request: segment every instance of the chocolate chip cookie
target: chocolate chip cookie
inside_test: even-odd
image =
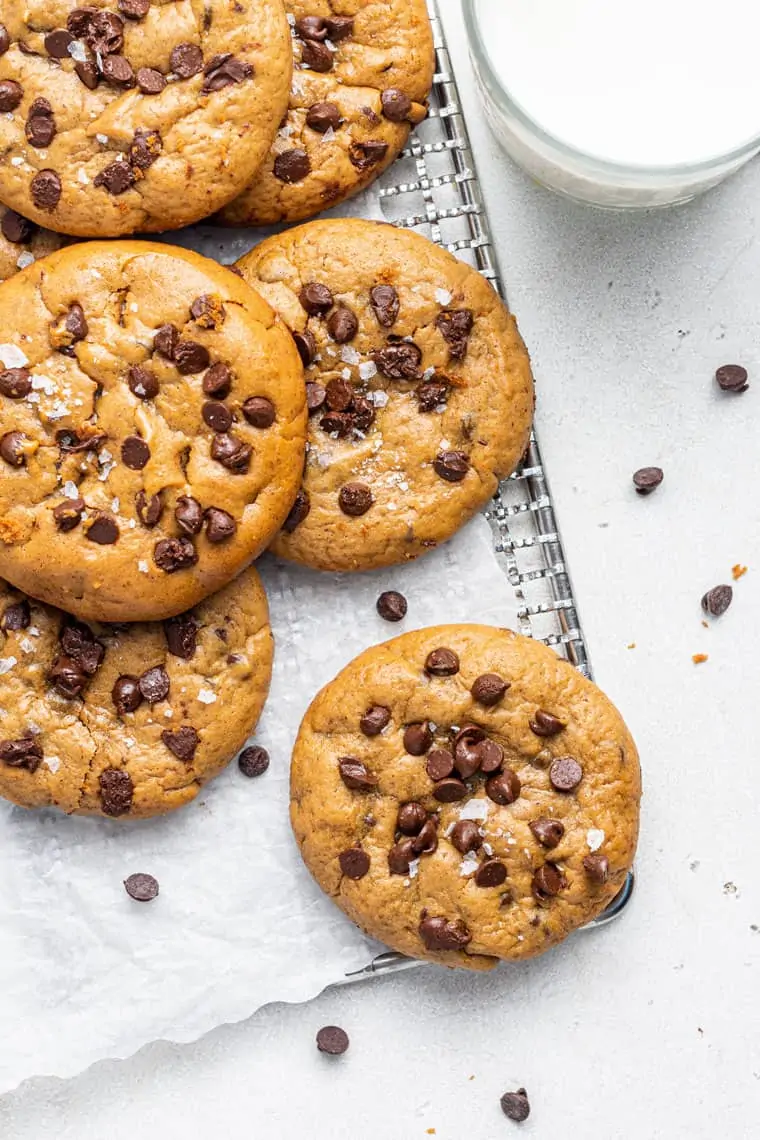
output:
[[[4,0],[0,12],[0,199],[38,223],[69,234],[100,237],[176,228],[197,221],[228,202],[247,185],[268,152],[287,106],[292,67],[289,30],[280,0],[206,0],[202,3],[166,3],[161,0],[100,0],[82,7],[65,0]]]
[[[0,283],[35,261],[60,247],[63,239],[59,235],[43,229],[10,209],[0,206]]]
[[[356,570],[382,566],[414,558],[449,537],[494,494],[500,478],[510,475],[527,445],[533,408],[533,389],[528,355],[512,317],[485,278],[422,236],[384,224],[350,219],[311,222],[266,240],[237,264],[245,279],[266,297],[290,327],[305,364],[310,417],[308,457],[301,494],[274,545],[275,553],[322,570]]]
[[[620,715],[602,692],[544,645],[502,629],[476,625],[449,625],[409,633],[362,653],[319,693],[305,715],[294,750],[291,774],[291,820],[304,860],[322,889],[371,936],[406,954],[455,966],[485,968],[499,959],[523,959],[542,953],[602,911],[622,886],[633,859],[638,834],[640,774],[637,750]]]
[[[85,620],[118,621],[156,620],[182,612],[228,582],[269,543],[289,512],[302,475],[306,416],[302,366],[291,336],[269,307],[236,274],[196,254],[164,245],[126,241],[73,245],[49,256],[0,285],[0,576]]]
[[[272,668],[273,646],[265,594],[256,570],[250,568],[223,590],[188,613],[161,623],[118,625],[86,625],[0,582],[0,795],[26,808],[57,806],[66,812],[137,818],[165,813],[185,804],[230,761],[255,726],[267,696]]]
[[[229,225],[256,225],[305,219],[365,188],[398,156],[408,138],[411,128],[426,116],[425,102],[431,86],[434,66],[432,35],[425,0],[387,0],[383,5],[371,0],[286,0],[295,66],[288,114],[264,163],[247,188],[221,212],[220,220]]]

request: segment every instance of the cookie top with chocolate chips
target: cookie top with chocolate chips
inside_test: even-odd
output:
[[[619,713],[599,689],[546,646],[503,629],[477,625],[449,625],[410,632],[361,654],[318,694],[305,714],[294,750],[291,773],[291,822],[306,865],[324,891],[371,936],[408,955],[471,968],[486,968],[498,959],[517,960],[538,955],[599,914],[620,890],[633,860],[638,833],[640,774],[637,750]]]
[[[366,187],[396,158],[406,143],[412,127],[426,117],[425,103],[432,83],[434,60],[431,28],[425,0],[353,0],[337,4],[334,0],[285,0],[291,26],[294,67],[289,109],[265,162],[244,191],[220,213],[220,220],[229,225],[254,225],[306,219]]]
[[[218,209],[244,188],[265,158],[287,106],[291,74],[291,49],[287,23],[280,0],[206,0],[205,4],[163,3],[158,0],[98,0],[80,7],[67,0],[5,0],[0,17],[0,199],[40,224],[68,234],[100,237],[172,229],[194,222]]]
[[[265,593],[256,571],[250,568],[225,588],[187,613],[163,623],[119,625],[83,624],[60,611],[38,602],[0,582],[0,795],[26,808],[56,806],[68,813],[101,814],[112,817],[141,818],[166,813],[189,802],[231,760],[255,726],[267,696],[272,668],[273,648]]]
[[[10,209],[0,206],[0,283],[30,265],[36,260],[60,248],[63,240],[60,235],[41,228]]]
[[[302,366],[291,336],[269,306],[234,273],[201,256],[165,245],[127,241],[74,245],[53,254],[0,285],[0,574],[15,585],[86,620],[117,621],[156,620],[184,611],[226,583],[265,548],[289,512],[302,474],[306,414]]]
[[[349,219],[312,222],[267,239],[237,264],[245,279],[265,296],[290,327],[305,365],[309,411],[309,450],[301,495],[274,546],[276,553],[320,569],[357,570],[403,562],[446,540],[493,495],[501,478],[510,475],[527,445],[533,409],[533,389],[528,355],[514,321],[493,289],[480,274],[420,235],[380,223]]]

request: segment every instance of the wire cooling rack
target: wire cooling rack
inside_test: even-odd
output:
[[[501,296],[505,296],[458,91],[435,0],[428,0],[434,36],[436,66],[427,119],[416,129],[406,150],[378,181],[380,208],[387,222],[422,233],[476,269],[488,279]],[[532,432],[529,446],[518,470],[502,483],[486,514],[494,534],[495,551],[516,594],[520,633],[550,645],[589,678],[593,673],[566,563],[554,508],[536,434]],[[394,972],[423,964],[392,951],[378,955],[368,966],[345,976],[347,982],[378,974]],[[589,927],[605,925],[621,915],[633,893],[634,877],[631,871],[619,895]]]

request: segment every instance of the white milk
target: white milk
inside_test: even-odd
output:
[[[508,150],[541,181],[579,197],[609,205],[653,205],[686,198],[714,184],[760,149],[760,0],[508,0],[466,0],[472,29],[474,62],[484,91],[490,122]],[[697,172],[685,168],[708,167]]]

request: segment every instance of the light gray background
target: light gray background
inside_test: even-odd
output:
[[[103,1063],[71,1082],[38,1079],[0,1100],[2,1140],[250,1140],[425,1140],[485,1140],[519,1133],[497,1107],[501,1091],[525,1084],[534,1110],[520,1135],[551,1139],[573,1135],[588,1140],[756,1137],[760,1112],[758,798],[760,785],[758,632],[760,613],[760,259],[760,163],[698,203],[667,214],[627,218],[586,211],[551,197],[509,166],[479,121],[457,0],[440,0],[510,296],[533,355],[539,390],[538,421],[597,677],[622,708],[640,744],[646,789],[636,902],[619,925],[579,937],[546,959],[487,977],[457,976],[427,969],[327,994],[306,1006],[269,1008],[242,1025],[219,1029],[192,1047],[152,1045],[127,1062]],[[698,601],[706,588],[728,579],[736,561],[750,565],[727,616],[703,630]],[[710,379],[717,364],[744,362],[756,383],[742,398],[720,397]],[[352,1038],[351,1052],[335,1063],[317,1054],[312,1039],[320,1024],[344,1024]],[[630,472],[652,462],[665,468],[666,483],[651,499],[638,499],[630,488]],[[695,652],[710,653],[706,665],[691,664]]]

